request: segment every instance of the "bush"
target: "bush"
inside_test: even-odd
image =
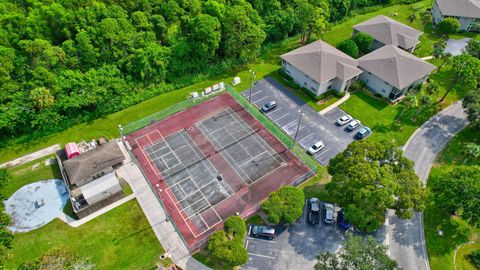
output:
[[[241,217],[237,216],[230,216],[225,220],[224,225],[224,229],[228,238],[231,240],[238,241],[242,243],[245,237],[246,231],[246,224],[244,220]]]
[[[339,49],[341,51],[354,58],[357,58],[359,53],[359,49],[357,45],[352,39],[348,39],[338,44],[337,49]]]
[[[460,27],[460,23],[458,19],[454,18],[445,18],[438,24],[438,28],[441,33],[444,34],[454,34],[458,32]]]
[[[277,191],[270,194],[269,198],[262,203],[262,209],[266,214],[270,222],[278,224],[279,223],[291,223],[298,219],[302,214],[305,201],[305,197],[303,191],[297,187],[289,186],[284,186]]]
[[[469,254],[468,257],[469,259],[475,267],[476,269],[480,269],[480,250],[475,250]]]
[[[243,241],[229,240],[225,231],[217,231],[211,235],[207,247],[207,249],[214,258],[220,262],[218,263],[229,265],[227,266],[233,267],[241,265],[247,262],[248,258],[248,254],[247,250],[243,247]]]
[[[304,93],[310,98],[316,101],[317,101],[321,100],[321,96],[318,96],[314,93],[307,89],[303,87],[301,89],[303,93]]]
[[[356,46],[357,44],[358,49],[365,53],[368,53],[370,50],[371,45],[373,41],[374,40],[372,36],[366,33],[362,32],[361,32],[357,34],[351,39],[355,42]]]

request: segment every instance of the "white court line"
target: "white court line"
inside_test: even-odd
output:
[[[247,236],[246,239],[257,241],[260,241],[270,243],[274,243],[274,244],[278,242],[274,241],[261,239],[250,237]]]
[[[250,255],[260,257],[271,259],[275,259],[275,257],[274,257],[263,255],[252,253],[247,253]]]

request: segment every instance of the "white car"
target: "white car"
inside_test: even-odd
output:
[[[340,117],[337,121],[336,123],[340,126],[342,126],[346,124],[347,123],[352,120],[352,117],[348,115],[343,115],[345,116]]]
[[[332,224],[334,221],[334,207],[333,205],[328,203],[324,203],[323,205],[324,207],[324,211],[323,222],[327,224]]]
[[[352,121],[347,125],[347,129],[351,131],[355,130],[357,128],[361,125],[361,122],[358,120],[354,120]]]
[[[311,146],[307,151],[309,154],[313,155],[315,154],[324,148],[324,143],[322,141],[318,141],[318,142]]]

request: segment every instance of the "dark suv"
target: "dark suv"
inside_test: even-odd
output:
[[[275,229],[271,227],[265,226],[258,226],[256,225],[252,227],[252,234],[257,237],[263,237],[267,238],[271,240],[272,239],[276,236],[275,233]]]
[[[320,200],[317,198],[310,198],[308,202],[308,208],[309,212],[308,215],[308,219],[309,223],[314,224],[312,225],[319,224],[320,220]]]

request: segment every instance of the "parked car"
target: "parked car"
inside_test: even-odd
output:
[[[275,101],[270,101],[268,102],[261,107],[261,111],[264,113],[266,113],[276,108],[277,104]]]
[[[337,123],[336,121],[337,125],[342,126],[351,121],[352,119],[353,118],[349,115],[343,115],[342,117],[338,118]]]
[[[314,224],[312,225],[319,224],[320,218],[320,200],[317,198],[310,198],[308,203],[309,207],[309,211],[308,218],[309,223]]]
[[[346,128],[350,131],[352,131],[359,127],[361,124],[362,123],[358,120],[354,120],[350,122],[349,123]]]
[[[351,225],[352,224],[350,224],[345,220],[343,211],[340,211],[338,214],[337,220],[340,227],[346,230],[350,229]]]
[[[366,137],[373,132],[372,131],[370,128],[366,127],[363,127],[357,132],[356,137],[358,139],[362,139]]]
[[[254,225],[252,228],[252,234],[257,237],[263,237],[267,238],[271,240],[272,239],[276,236],[275,233],[275,229],[271,227],[266,226],[262,226]]]
[[[324,209],[323,222],[327,224],[332,224],[334,221],[334,206],[331,204],[327,203],[323,203]]]
[[[316,154],[318,152],[324,148],[324,143],[321,141],[319,141],[317,142],[308,149],[307,152],[312,155]]]

